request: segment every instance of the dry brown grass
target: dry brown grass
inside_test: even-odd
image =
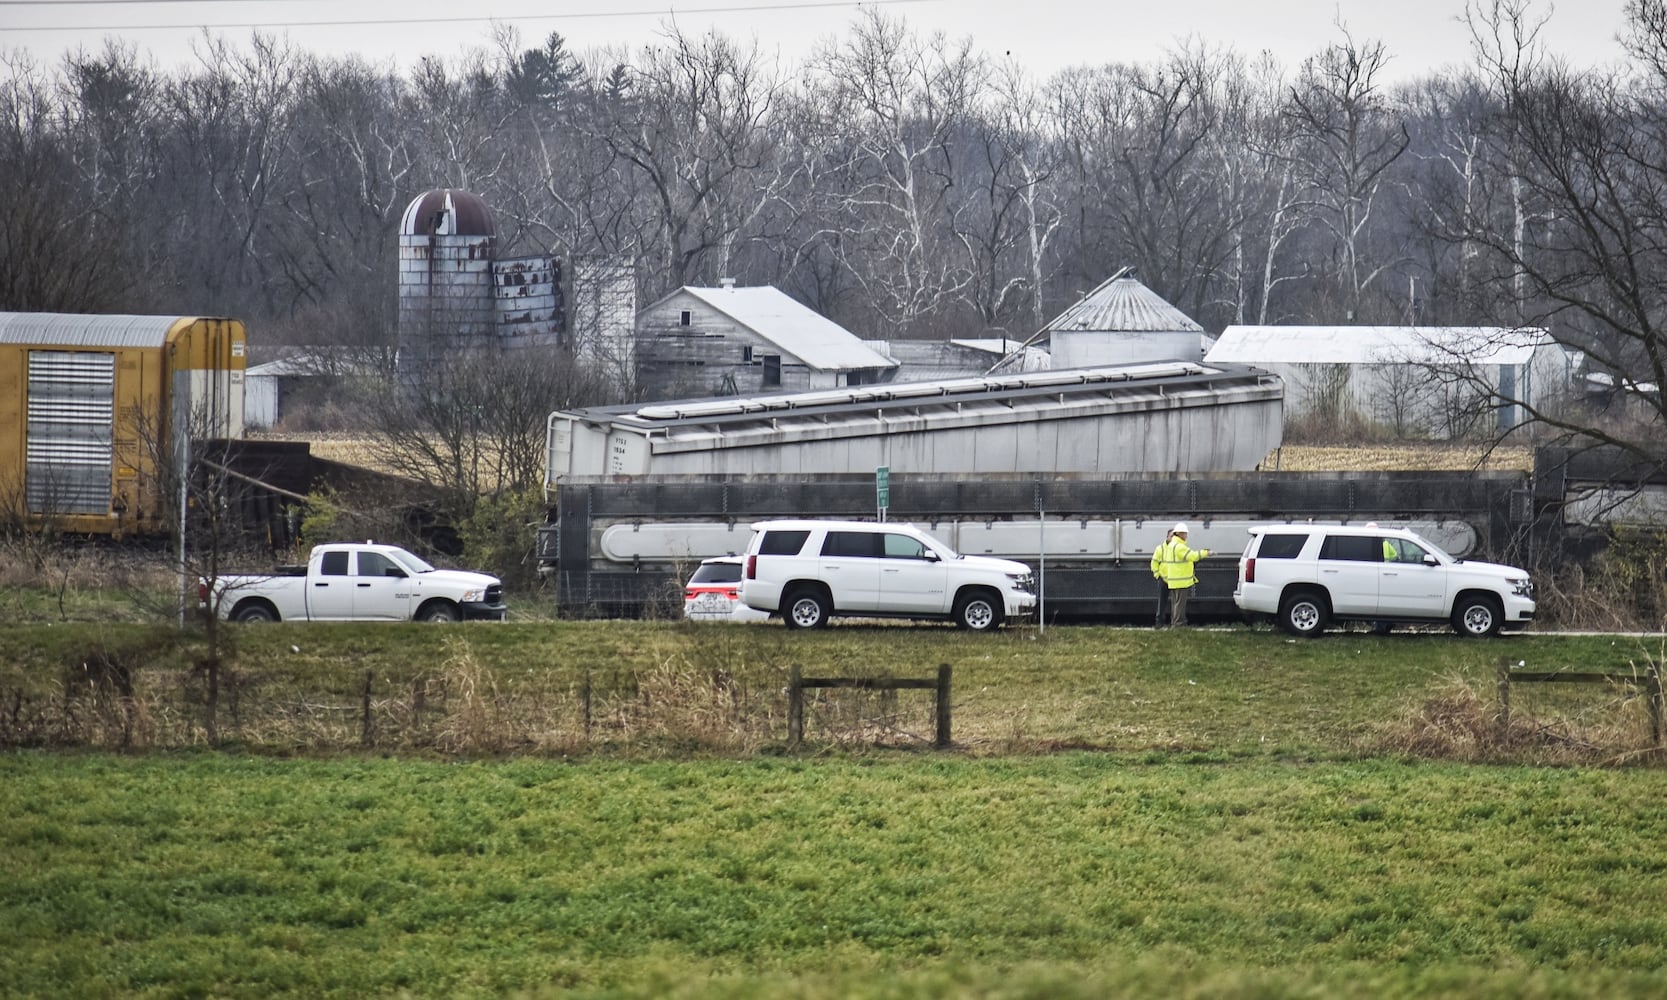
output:
[[[1532,449],[1525,446],[1502,447],[1490,450],[1478,445],[1398,444],[1365,444],[1357,446],[1283,446],[1270,453],[1259,466],[1264,470],[1307,472],[1389,471],[1531,471],[1533,459]]]
[[[310,454],[322,459],[344,463],[392,475],[398,475],[402,472],[386,461],[384,453],[373,438],[356,431],[313,431],[305,433],[289,433],[278,431],[252,431],[247,435],[252,440],[305,441],[310,445]]]
[[[1642,688],[1626,684],[1512,684],[1508,718],[1494,690],[1480,688],[1466,678],[1452,677],[1366,739],[1366,749],[1421,758],[1476,763],[1529,763],[1541,765],[1613,765],[1661,755],[1665,749],[1652,743],[1647,700]],[[1638,665],[1640,676],[1648,666]]]

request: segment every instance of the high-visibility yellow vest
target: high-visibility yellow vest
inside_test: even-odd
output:
[[[1196,585],[1195,563],[1207,554],[1207,549],[1191,550],[1183,539],[1176,537],[1161,546],[1154,561],[1159,564],[1162,574],[1170,589],[1183,589]]]

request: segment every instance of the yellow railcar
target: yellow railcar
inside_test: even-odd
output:
[[[31,313],[0,313],[0,503],[6,513],[66,532],[117,536],[168,530],[168,474],[179,440],[237,438],[243,436],[243,377],[246,366],[246,332],[243,322],[231,318]]]

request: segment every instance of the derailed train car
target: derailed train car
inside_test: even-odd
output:
[[[0,313],[0,500],[9,512],[68,533],[113,536],[168,531],[165,464],[181,439],[236,439],[243,435],[243,376],[246,366],[246,331],[243,322],[232,318],[34,313]]]

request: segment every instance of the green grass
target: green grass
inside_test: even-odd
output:
[[[291,625],[233,630],[221,728],[231,753],[201,749],[199,642],[140,625],[17,625],[0,630],[0,736],[17,737],[19,712],[57,721],[44,744],[109,745],[77,668],[97,646],[133,667],[153,754],[11,749],[0,764],[0,996],[256,996],[947,997],[1256,996],[1657,996],[1667,993],[1667,917],[1660,905],[1667,772],[1655,766],[1540,766],[1546,760],[1645,765],[1644,709],[1628,690],[1578,685],[1520,688],[1511,699],[1525,736],[1479,755],[1487,764],[1414,759],[1412,732],[1488,719],[1495,667],[1505,656],[1537,668],[1619,669],[1660,656],[1659,639],[1338,635],[1297,643],[1268,630],[1169,632],[1075,627],[971,637],[946,628],[842,627],[818,633],[664,623],[555,622],[465,626]],[[805,749],[785,746],[785,673],[930,675],[940,662],[954,666],[955,751],[930,753],[930,694],[852,695],[812,702]],[[367,672],[374,681],[379,743],[362,751],[356,716]],[[591,678],[595,732],[579,728],[576,693]]]
[[[0,969],[9,995],[495,995],[517,990],[620,996],[692,995],[1093,996],[1109,992],[1303,994],[1660,995],[1667,925],[1660,903],[1667,775],[1659,771],[1466,767],[1385,761],[1157,761],[1083,752],[1005,759],[906,754],[670,762],[291,760],[199,754],[131,758],[16,751],[0,761]]]

